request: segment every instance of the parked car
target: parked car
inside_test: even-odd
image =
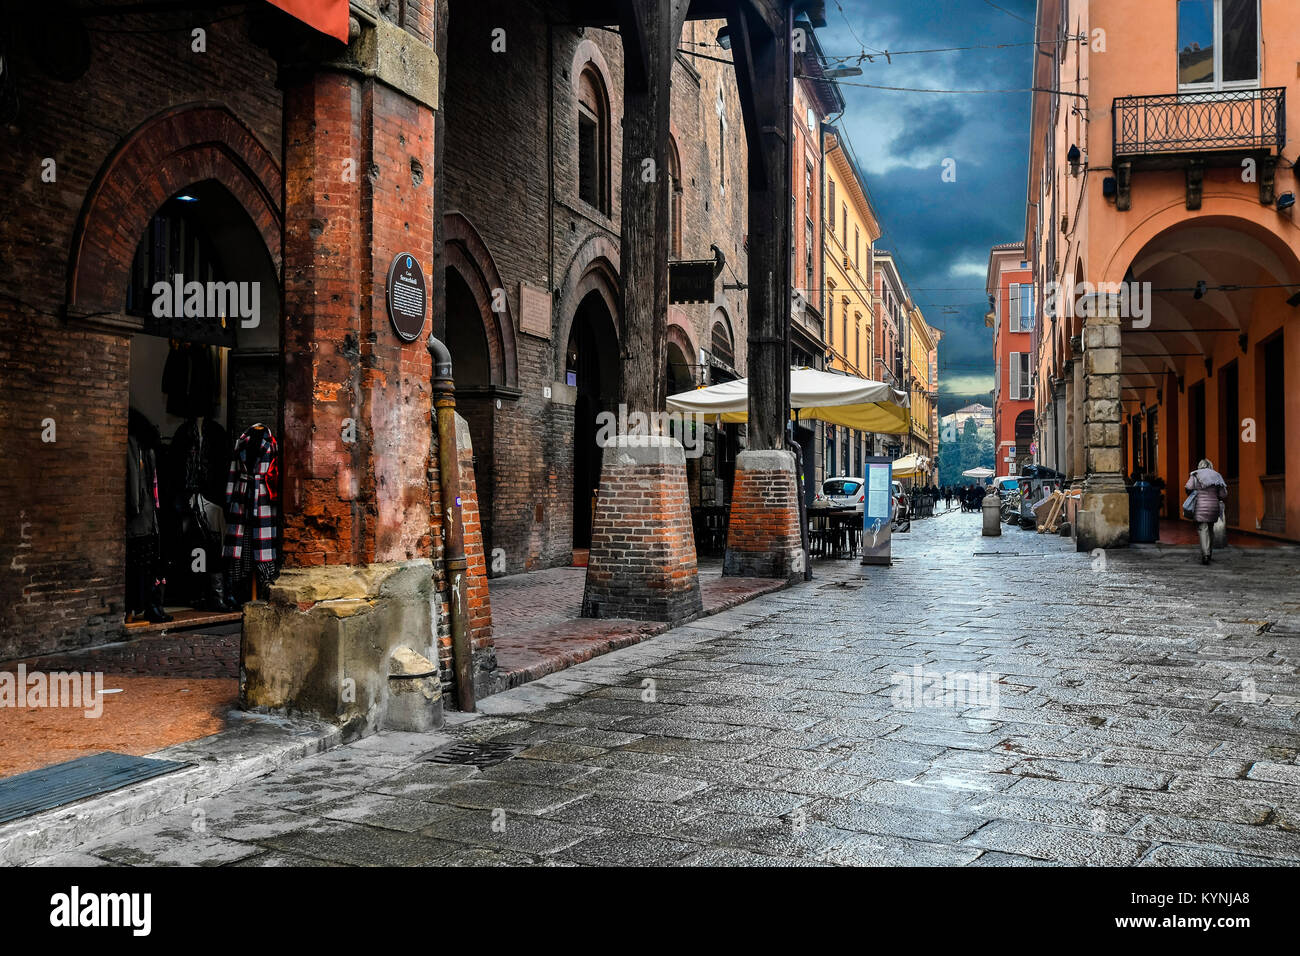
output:
[[[814,499],[812,507],[831,508],[852,507],[861,512],[865,499],[865,480],[859,477],[839,476],[825,479],[819,492]]]
[[[993,483],[993,487],[1000,499],[1005,500],[1009,493],[1015,492],[1019,493],[1019,480],[1018,476],[1010,475],[997,478]]]
[[[893,504],[893,520],[897,521],[909,518],[909,499],[900,481],[894,480],[891,484],[891,496]]]

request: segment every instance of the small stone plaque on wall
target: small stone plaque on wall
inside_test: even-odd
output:
[[[522,332],[545,339],[551,339],[552,321],[552,298],[550,293],[521,282],[519,288],[519,328]]]

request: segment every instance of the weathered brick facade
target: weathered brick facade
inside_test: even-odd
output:
[[[267,422],[280,440],[285,564],[300,571],[432,559],[438,592],[435,628],[443,674],[452,672],[427,353],[394,337],[383,301],[388,265],[399,250],[457,273],[459,309],[444,320],[449,343],[469,320],[483,345],[454,352],[460,410],[479,444],[461,459],[462,503],[470,565],[470,630],[480,673],[492,669],[488,567],[509,573],[571,563],[575,534],[575,422],[617,401],[617,375],[605,374],[596,394],[570,384],[568,345],[577,324],[594,328],[595,364],[618,369],[622,47],[616,32],[558,24],[542,0],[450,0],[444,99],[436,108],[340,61],[322,68],[322,48],[284,43],[287,19],[267,6],[206,24],[206,52],[192,52],[189,28],[174,15],[131,14],[128,32],[92,32],[90,67],[74,82],[56,81],[21,43],[5,61],[19,83],[19,113],[8,122],[0,182],[0,659],[119,640],[123,613],[126,421],[131,395],[132,340],[143,327],[124,304],[134,255],[151,218],[168,198],[207,182],[242,210],[241,243],[263,246],[275,295],[273,345],[231,371],[230,437],[253,421]],[[675,259],[708,259],[716,243],[728,260],[711,302],[669,308],[669,361],[680,388],[706,380],[718,325],[737,373],[745,371],[747,293],[722,286],[747,281],[745,141],[733,70],[726,64],[679,55],[674,66],[672,101]],[[577,117],[580,73],[594,70],[608,100],[607,199],[598,207],[579,197]],[[440,3],[410,1],[400,7],[363,4],[420,42],[434,43]],[[687,463],[692,500],[712,501],[714,434],[708,430],[706,459]],[[719,24],[689,23],[681,45],[726,57],[711,41]],[[443,190],[441,250],[433,248],[436,189]],[[506,52],[492,52],[492,27],[507,28]],[[439,111],[445,119],[441,166],[434,160]],[[686,486],[678,503],[690,532]]]
[[[174,17],[137,16],[130,26],[160,32],[90,33],[92,53],[86,73],[71,83],[52,79],[30,44],[16,43],[7,49],[6,68],[19,85],[19,108],[2,131],[5,147],[0,153],[0,523],[0,658],[85,646],[120,638],[123,609],[126,429],[131,335],[112,323],[123,312],[131,256],[149,218],[168,193],[202,178],[215,178],[240,200],[278,261],[279,239],[281,96],[274,84],[276,66],[269,53],[248,43],[244,18],[217,20],[207,26],[207,53],[191,52],[189,30],[176,30]],[[90,321],[66,321],[64,308],[94,315]],[[53,441],[42,441],[46,418],[54,423]]]
[[[469,287],[490,276],[505,293],[510,329],[503,331],[486,300],[474,311],[448,311],[448,341],[457,343],[456,321],[480,323],[488,360],[480,394],[458,400],[474,434],[479,480],[491,477],[491,487],[480,490],[491,511],[486,534],[506,573],[571,564],[574,541],[574,425],[576,394],[566,382],[566,352],[578,307],[592,294],[604,305],[610,335],[604,358],[617,367],[621,136],[622,47],[616,32],[548,23],[544,4],[535,0],[452,0],[448,46],[444,175],[447,215],[472,231],[473,256],[448,257],[448,267],[462,273]],[[700,349],[711,349],[713,323],[724,322],[743,374],[747,295],[721,286],[746,281],[746,148],[733,70],[729,65],[679,55],[673,72],[672,121],[678,164],[680,248],[672,258],[708,259],[716,243],[728,261],[712,304],[671,306],[669,339],[693,384],[701,382]],[[609,215],[579,198],[577,127],[579,74],[590,65],[600,74],[608,95],[611,131],[608,162],[611,175]],[[521,327],[520,283],[551,297],[542,335]],[[713,501],[712,459],[689,461],[693,501]],[[691,50],[715,36],[718,24],[688,22],[681,45]],[[600,409],[617,405],[617,379],[608,375],[601,381]],[[506,29],[505,52],[492,52],[493,29]],[[452,349],[459,368],[466,360]],[[714,46],[708,55],[727,55]]]

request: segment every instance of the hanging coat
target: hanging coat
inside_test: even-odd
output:
[[[278,560],[277,541],[278,507],[278,446],[272,433],[264,425],[253,425],[237,438],[230,465],[226,493],[226,512],[228,521],[223,556],[241,563],[246,557],[257,563],[273,563]],[[246,556],[244,550],[247,543],[253,552]]]

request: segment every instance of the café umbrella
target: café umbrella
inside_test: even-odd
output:
[[[892,478],[902,480],[923,478],[930,469],[930,459],[924,456],[911,454],[895,460],[892,464]]]
[[[817,420],[866,432],[889,434],[906,434],[910,424],[909,399],[906,393],[880,382],[803,367],[792,367],[790,375],[790,404],[792,417],[798,420]],[[723,423],[745,423],[748,417],[748,379],[739,379],[672,395],[666,399],[669,411],[719,418]]]

